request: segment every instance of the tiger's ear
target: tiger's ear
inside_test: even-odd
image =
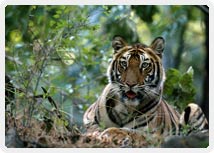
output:
[[[126,41],[120,36],[114,36],[113,38],[112,45],[113,49],[114,47],[114,53],[117,53],[119,50],[127,45]]]
[[[154,39],[150,46],[150,48],[152,48],[156,53],[159,57],[162,57],[162,54],[165,47],[165,42],[164,38],[160,37],[158,37]]]

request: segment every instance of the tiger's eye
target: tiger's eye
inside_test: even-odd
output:
[[[126,67],[127,67],[127,62],[126,61],[122,61],[120,62],[121,66]]]
[[[149,63],[144,62],[143,64],[142,62],[142,67],[145,68],[147,68],[149,65]]]

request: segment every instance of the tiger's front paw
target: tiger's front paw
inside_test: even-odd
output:
[[[121,128],[116,128],[112,127],[107,129],[100,134],[99,139],[101,139],[101,141],[109,143],[113,143],[121,147],[135,147],[144,146],[146,141],[145,142],[145,137],[129,129]]]
[[[117,145],[124,145],[125,142],[126,145],[131,143],[132,141],[132,139],[130,135],[129,136],[129,131],[124,129],[118,128],[117,128],[111,127],[113,128],[109,128],[103,131],[99,136],[99,138],[101,141],[109,143],[112,142]]]

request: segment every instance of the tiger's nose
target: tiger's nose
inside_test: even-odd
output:
[[[137,85],[137,82],[126,81],[126,83],[129,87],[133,87],[133,86]]]

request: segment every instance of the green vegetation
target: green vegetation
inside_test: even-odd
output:
[[[196,93],[196,90],[193,84],[193,70],[191,66],[186,73],[182,74],[177,70],[172,68],[167,70],[166,77],[167,78],[164,87],[164,93],[165,99],[175,106],[177,106],[181,113],[186,107],[187,107],[188,103],[196,101],[194,97]]]

